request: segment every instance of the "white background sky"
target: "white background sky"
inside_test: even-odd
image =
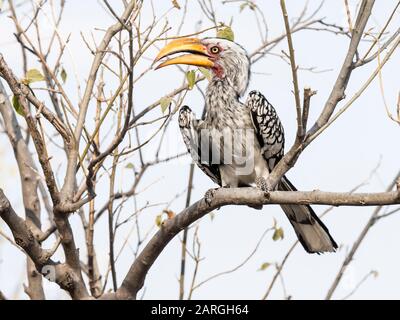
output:
[[[362,191],[383,191],[399,169],[399,127],[387,117],[377,81],[375,81],[344,115],[306,150],[288,176],[300,190],[348,191],[366,179],[380,161],[379,169]],[[261,212],[245,207],[228,206],[217,211],[213,221],[207,216],[201,220],[199,233],[204,259],[201,263],[198,276],[199,282],[218,272],[228,270],[243,261],[254,247],[265,229],[271,226],[274,216],[285,231],[285,239],[274,243],[269,234],[263,241],[258,251],[245,266],[233,274],[217,278],[195,291],[193,298],[204,299],[258,299],[264,294],[274,272],[273,266],[262,272],[257,270],[263,262],[280,262],[295,239],[295,234],[280,208],[276,206],[267,206]],[[346,253],[372,213],[373,208],[334,208],[324,221],[341,248],[336,254],[309,255],[298,245],[283,271],[287,292],[295,299],[319,299],[324,297],[333,280]],[[377,270],[380,276],[368,280],[352,297],[362,299],[399,298],[400,277],[399,234],[400,216],[396,215],[381,221],[370,231],[334,296],[342,299],[370,270]],[[322,73],[299,71],[300,87],[309,86],[319,92],[312,100],[309,124],[313,122],[322,109],[335,80],[348,46],[349,38],[323,32],[303,31],[294,35],[297,63],[304,68],[315,67],[319,70],[332,70]],[[67,0],[64,18],[59,32],[66,37],[71,32],[71,40],[64,64],[69,73],[66,89],[75,104],[78,100],[72,68],[75,67],[83,89],[92,58],[80,36],[80,31],[89,38],[92,31],[96,40],[101,39],[103,32],[113,21],[97,1]],[[276,108],[284,125],[289,147],[295,134],[295,113],[290,66],[277,57],[268,55],[253,66],[253,74],[249,88],[260,90]],[[144,179],[141,190],[149,187],[138,197],[139,206],[149,201],[153,203],[167,201],[186,188],[189,164],[188,159],[165,164],[153,169]],[[180,261],[180,241],[177,236],[167,247],[151,269],[145,283],[145,299],[174,299],[178,297],[178,280]],[[182,84],[182,75],[174,66],[156,72],[152,71],[136,86],[134,94],[135,109],[139,111]],[[238,4],[224,5],[215,0],[218,21],[229,23],[232,16],[235,40],[251,52],[261,44],[252,12],[248,9],[239,14]],[[26,298],[21,285],[14,279],[24,277],[24,255],[0,238],[0,289],[9,297]],[[9,198],[17,212],[23,212],[18,173],[8,139],[5,135],[0,135],[0,186]],[[22,76],[20,49],[13,36],[14,26],[5,13],[0,18],[0,52],[18,75]],[[398,79],[400,55],[397,51],[382,72],[388,106],[395,110],[396,99],[400,88]],[[266,16],[270,39],[284,31],[279,1],[257,1]],[[346,21],[343,1],[328,0],[318,15],[328,22],[346,26]],[[96,228],[95,238],[101,270],[106,270],[108,261],[108,232],[105,218]],[[368,27],[379,31],[397,2],[396,0],[377,1]],[[196,1],[189,1],[188,14],[182,33],[191,33],[198,21],[203,20],[202,29],[211,26],[199,9]],[[357,69],[352,75],[346,95],[350,98],[360,87],[378,63],[373,62],[364,68]],[[165,156],[183,149],[175,118],[164,144]],[[202,172],[196,170],[192,201],[200,199],[213,184]],[[128,246],[117,262],[118,278],[120,283],[133,260],[132,251]],[[150,229],[162,207],[145,210],[141,215],[143,231]],[[203,105],[200,94],[193,90],[187,94],[185,102],[200,115]],[[85,257],[83,235],[79,219],[75,214],[71,219],[81,251],[81,257]],[[124,169],[117,176],[117,189],[126,190],[130,185],[131,171]],[[299,16],[305,1],[287,1],[289,16]],[[154,1],[156,15],[160,16],[170,8],[170,1]],[[183,11],[173,10],[168,15],[169,23],[176,29]],[[45,282],[49,298],[63,298],[56,285]],[[117,251],[131,228],[132,224],[120,229],[116,243]],[[184,206],[184,196],[171,204],[171,209],[178,213]],[[270,297],[276,299],[283,298],[282,286],[277,283]],[[399,27],[400,17],[398,12],[387,30],[393,32]],[[54,168],[64,161],[60,152],[55,148],[53,164]],[[152,159],[155,143],[144,148],[146,159]],[[143,23],[150,22],[151,13],[147,5]],[[125,208],[127,216],[133,209],[133,201],[128,201]],[[98,196],[108,193],[108,185],[103,183]],[[106,90],[113,90],[113,79],[106,79]],[[309,13],[318,6],[320,1],[310,1]],[[38,67],[37,60],[30,58],[29,68]],[[273,51],[287,50],[285,41]],[[19,14],[29,13],[29,6],[20,8]],[[152,60],[156,53],[154,49],[145,55]],[[162,114],[158,108],[150,115],[154,118]],[[314,206],[318,214],[326,209],[322,206]],[[44,36],[52,29],[43,24]],[[140,68],[144,68],[152,62],[145,59]],[[134,248],[135,240],[133,235],[128,243]],[[350,0],[353,13],[357,1]],[[156,127],[150,127],[145,134],[153,133]],[[192,264],[188,264],[188,272],[191,277]],[[361,51],[367,47],[369,43],[362,43]],[[0,224],[1,229],[8,233],[6,226]],[[215,32],[211,31],[206,35],[214,36]]]

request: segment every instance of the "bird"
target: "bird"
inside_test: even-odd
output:
[[[172,40],[161,49],[154,61],[157,69],[173,65],[185,65],[201,67],[209,70],[211,77],[205,93],[205,114],[203,119],[197,119],[193,111],[186,105],[179,110],[178,122],[184,142],[195,163],[215,183],[221,187],[232,188],[254,186],[265,191],[269,191],[265,180],[284,155],[285,136],[284,129],[275,109],[262,93],[254,90],[249,93],[245,102],[240,101],[247,90],[250,79],[250,59],[245,49],[237,43],[228,39],[216,37],[198,38],[186,37]],[[330,234],[328,228],[323,224],[310,205],[281,204],[281,207],[292,225],[299,241],[308,253],[334,252],[337,248],[337,244]],[[277,185],[279,191],[298,191],[285,175]]]

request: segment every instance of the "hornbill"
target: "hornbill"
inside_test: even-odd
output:
[[[212,78],[209,83],[206,92],[205,105],[206,111],[204,119],[197,119],[188,105],[181,108],[179,114],[179,124],[183,139],[196,164],[216,183],[222,187],[256,186],[267,192],[266,179],[271,171],[284,155],[284,129],[274,108],[260,92],[251,90],[245,103],[239,100],[248,87],[250,75],[250,60],[244,48],[235,42],[220,38],[182,38],[172,41],[160,50],[155,62],[168,58],[155,68],[179,64],[198,66],[211,70]],[[289,219],[304,249],[310,253],[330,252],[335,251],[337,245],[327,229],[309,205],[284,205],[280,205]],[[293,185],[285,175],[277,186],[278,190],[287,191],[296,191]],[[217,162],[214,154],[218,152]],[[247,133],[234,134],[238,131]],[[208,132],[206,138],[203,132]]]

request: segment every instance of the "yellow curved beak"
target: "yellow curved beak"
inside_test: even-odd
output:
[[[195,38],[181,38],[170,42],[164,47],[160,51],[157,56],[154,62],[157,62],[162,59],[171,55],[178,53],[185,52],[190,53],[184,55],[175,57],[167,60],[160,64],[154,69],[158,69],[169,65],[180,64],[192,65],[201,67],[210,68],[214,66],[214,63],[209,58],[206,46],[203,45],[199,39]]]

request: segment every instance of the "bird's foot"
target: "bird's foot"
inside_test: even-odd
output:
[[[216,190],[218,190],[218,188],[211,188],[213,189],[209,189],[205,194],[204,197],[206,204],[210,206],[214,197]]]
[[[265,178],[261,177],[257,177],[255,181],[256,185],[257,188],[264,192],[264,196],[267,198],[269,197],[271,188],[270,187],[267,182]]]
[[[257,188],[265,192],[269,192],[269,189],[266,179],[262,177],[257,177],[255,181]]]

